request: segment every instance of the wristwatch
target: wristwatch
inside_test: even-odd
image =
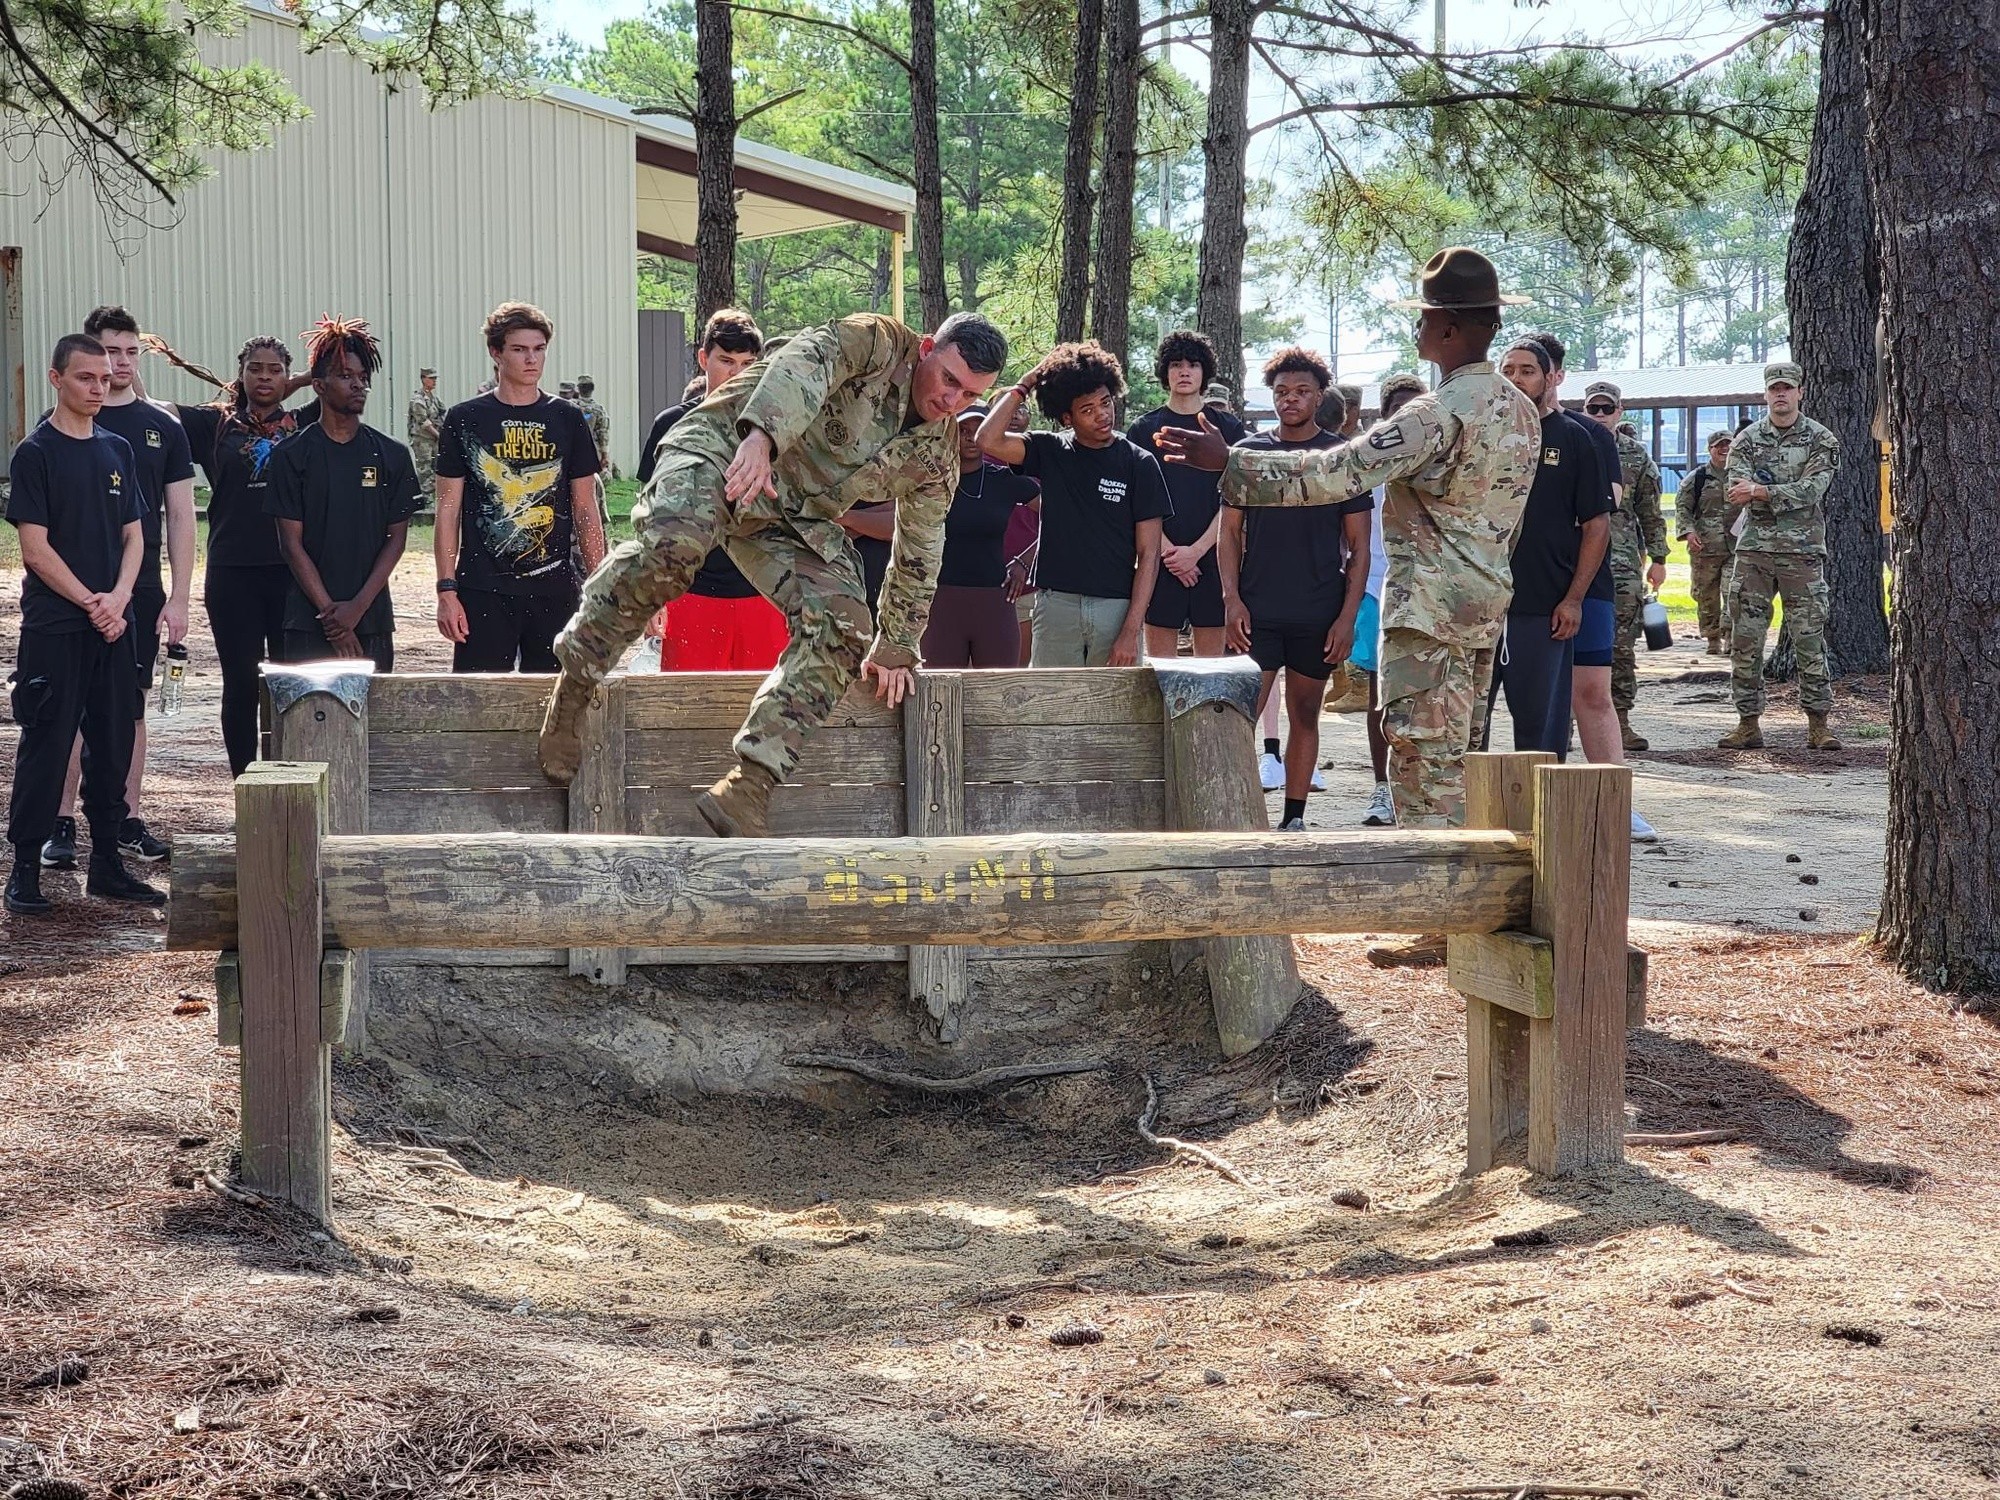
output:
[[[456,592],[458,585],[454,578],[437,579],[436,586],[436,591],[439,595]]]

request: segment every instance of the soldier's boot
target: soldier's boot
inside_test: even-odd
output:
[[[1730,653],[1721,636],[1709,636],[1706,653],[1709,656],[1724,656]]]
[[[1628,710],[1619,710],[1617,714],[1623,749],[1627,752],[1648,750],[1650,743],[1648,739],[1634,730],[1630,723]]]
[[[1732,750],[1761,749],[1764,745],[1759,714],[1740,715],[1740,722],[1735,730],[1719,739],[1717,743],[1719,748]]]
[[[1808,747],[1813,750],[1840,750],[1844,748],[1842,743],[1831,730],[1826,712],[1810,712],[1806,714],[1808,727]]]
[[[594,691],[594,684],[565,670],[552,689],[538,743],[538,761],[546,777],[556,784],[567,785],[572,781],[579,765],[582,751],[582,722]]]
[[[1415,937],[1396,942],[1370,945],[1364,952],[1368,962],[1377,968],[1412,967],[1429,967],[1442,965],[1446,958],[1446,940],[1442,934]]]
[[[778,784],[776,776],[762,765],[743,761],[697,798],[697,809],[704,820],[718,836],[760,838],[766,835],[771,794]]]

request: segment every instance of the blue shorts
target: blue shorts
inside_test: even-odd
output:
[[[1362,671],[1373,673],[1379,669],[1380,613],[1377,597],[1366,594],[1356,613],[1353,643],[1350,650],[1350,662]]]
[[[1613,600],[1586,597],[1582,602],[1582,615],[1579,631],[1574,640],[1573,665],[1579,667],[1608,667],[1613,664],[1616,618],[1616,608]]]

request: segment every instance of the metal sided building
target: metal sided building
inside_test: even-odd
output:
[[[491,374],[479,327],[494,304],[516,298],[542,306],[556,326],[545,387],[590,372],[612,421],[614,462],[629,474],[651,416],[677,396],[689,371],[685,321],[679,313],[638,311],[637,256],[692,257],[695,234],[695,140],[689,123],[561,87],[528,97],[488,97],[433,112],[417,88],[399,87],[335,45],[305,54],[298,25],[275,6],[252,0],[241,32],[205,47],[206,59],[221,66],[260,59],[285,75],[313,115],[284,129],[268,151],[216,154],[214,175],[184,192],[178,210],[159,203],[115,242],[87,182],[64,182],[59,152],[0,157],[0,436],[9,452],[43,404],[47,352],[98,303],[122,303],[187,356],[226,377],[245,338],[271,332],[301,352],[300,333],[325,312],[368,318],[383,340],[387,365],[369,402],[371,423],[400,439],[420,366],[436,365],[442,399],[463,400]],[[902,247],[915,199],[909,188],[739,140],[736,165],[740,235],[754,239],[856,222],[893,235],[894,305],[901,306]],[[150,393],[194,403],[214,392],[155,358],[144,367]]]

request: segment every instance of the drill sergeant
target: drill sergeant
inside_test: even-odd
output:
[[[620,544],[586,584],[578,612],[555,643],[563,669],[549,700],[538,751],[543,770],[560,784],[573,778],[581,752],[581,719],[593,692],[662,605],[684,593],[711,548],[720,544],[758,590],[786,613],[791,638],[776,667],[758,688],[734,745],[739,764],[697,800],[703,819],[721,836],[763,836],[771,792],[795,766],[806,736],[828,716],[859,672],[891,708],[912,685],[942,551],[944,526],[959,469],[955,418],[990,386],[1007,359],[1005,335],[979,314],[961,313],[926,337],[883,315],[858,314],[803,332],[728,382],[673,427],[661,444],[654,473],[633,511],[634,539]],[[895,502],[894,538],[874,639],[860,561],[838,520],[859,501]]]

